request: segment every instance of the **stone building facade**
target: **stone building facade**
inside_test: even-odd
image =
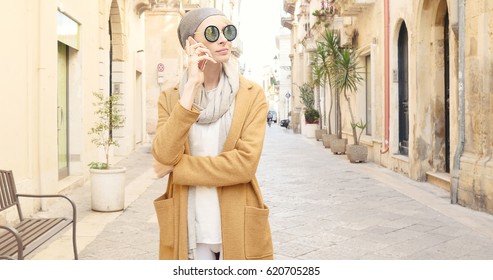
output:
[[[359,53],[359,64],[364,70],[364,79],[350,99],[358,117],[369,125],[360,140],[369,148],[369,160],[419,181],[428,181],[449,191],[451,195],[451,201],[478,210],[493,213],[493,164],[491,160],[493,144],[491,134],[493,111],[491,96],[492,26],[493,2],[485,0],[464,1],[460,0],[422,0],[416,1],[360,0],[284,0],[284,9],[292,15],[283,21],[283,25],[291,28],[293,83],[311,82],[310,64],[316,42],[320,40],[325,28],[337,30],[343,43],[354,47]],[[351,143],[351,130],[348,111],[342,110],[342,125],[344,137]],[[330,8],[331,14],[321,23],[317,23],[317,17],[313,15],[314,11]],[[331,102],[326,100],[325,112]],[[329,89],[323,88],[327,97]],[[342,109],[346,107],[342,98]],[[296,105],[296,95],[293,100]]]

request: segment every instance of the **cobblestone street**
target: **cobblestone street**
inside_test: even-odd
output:
[[[493,259],[493,217],[487,214],[478,212],[456,205],[451,205],[448,192],[427,183],[417,182],[372,163],[354,164],[350,163],[345,155],[335,155],[314,139],[309,139],[276,126],[268,129],[264,149],[264,154],[259,168],[258,175],[266,199],[271,208],[271,222],[277,259],[288,259]]]

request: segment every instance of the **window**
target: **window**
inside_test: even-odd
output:
[[[58,11],[57,16],[57,29],[58,41],[62,42],[62,43],[75,49],[79,49],[79,24],[71,18],[64,14]]]

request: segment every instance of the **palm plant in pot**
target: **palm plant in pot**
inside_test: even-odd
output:
[[[96,108],[95,114],[96,118],[94,125],[88,133],[94,137],[90,140],[97,148],[103,151],[104,156],[104,160],[88,164],[91,177],[91,208],[96,211],[109,212],[123,210],[124,206],[124,198],[125,194],[124,189],[126,167],[110,166],[110,155],[113,147],[119,147],[118,141],[113,137],[112,133],[114,129],[122,128],[125,124],[125,120],[119,95],[104,96],[104,94],[99,92],[92,93],[97,100],[93,104]]]
[[[353,156],[348,154],[354,151],[360,151],[368,148],[365,146],[361,147],[356,129],[363,126],[362,122],[358,123],[355,121],[355,117],[351,103],[351,95],[349,94],[356,92],[358,84],[363,80],[363,78],[358,66],[358,54],[351,48],[343,48],[339,53],[337,61],[336,59],[335,83],[336,85],[342,93],[347,103],[350,115],[350,122],[352,130],[353,141],[353,145],[348,145],[347,150],[348,158]],[[367,126],[365,124],[361,131]]]
[[[337,97],[337,88],[335,88],[334,79],[333,75],[335,71],[335,63],[339,49],[339,38],[333,31],[325,30],[323,37],[323,41],[317,43],[317,47],[315,52],[319,65],[323,83],[328,86],[330,93],[330,103],[327,118],[327,133],[321,137],[325,148],[329,148],[332,140],[337,138],[338,133],[336,130],[333,135],[332,128],[332,113],[335,106],[337,112],[340,112],[339,107],[339,100]],[[336,129],[341,126],[336,124]],[[340,118],[336,118],[336,120],[340,120]]]
[[[321,99],[322,94],[324,101],[323,107],[325,110],[325,88],[322,92],[321,87],[325,86],[324,79],[324,71],[322,63],[319,62],[319,57],[315,56],[311,66],[312,66],[312,72],[313,84],[316,89],[316,93],[318,97],[317,99],[318,101],[317,107],[321,112],[320,108],[322,108]],[[322,140],[323,136],[328,132],[324,127],[324,121],[319,122],[319,127],[315,131],[315,137],[317,141]],[[325,121],[325,116],[321,119]]]

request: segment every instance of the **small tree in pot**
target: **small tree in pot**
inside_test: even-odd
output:
[[[112,132],[115,129],[123,128],[125,123],[125,117],[122,113],[122,106],[119,95],[113,95],[108,97],[104,97],[103,93],[97,92],[93,93],[97,100],[93,104],[97,109],[95,113],[97,119],[93,127],[90,129],[89,134],[94,136],[90,141],[97,146],[96,147],[103,149],[105,157],[105,162],[92,162],[88,165],[92,169],[110,169],[109,159],[111,146],[118,147],[119,145],[118,141],[113,137]]]
[[[331,140],[340,137],[340,108],[338,96],[334,81],[335,63],[339,50],[340,43],[339,38],[334,31],[329,31],[327,28],[322,36],[323,40],[321,42],[317,42],[317,47],[315,52],[317,61],[322,83],[328,86],[330,93],[330,105],[327,115],[327,133],[322,136],[324,147],[329,148]],[[336,117],[335,134],[332,133],[332,112],[335,104],[336,111]],[[325,91],[324,96],[325,98]]]
[[[123,113],[123,104],[120,104],[120,95],[113,95],[106,97],[100,92],[92,93],[97,100],[93,104],[96,108],[95,114],[96,118],[94,125],[88,133],[94,137],[90,140],[98,149],[102,149],[104,153],[104,161],[96,162],[91,162],[88,166],[90,167],[91,179],[92,210],[107,212],[123,210],[124,206],[124,185],[126,168],[122,167],[111,167],[109,160],[111,148],[120,146],[118,142],[111,133],[116,129],[124,127],[125,121],[125,117]]]
[[[360,145],[360,142],[361,136],[364,130],[367,126],[368,125],[361,120],[359,122],[355,123],[351,123],[351,125],[353,130],[353,132],[356,128],[360,130],[357,140],[354,145],[348,145],[347,151],[346,154],[351,163],[364,162],[367,160],[368,152],[367,146],[363,145]]]
[[[355,117],[351,103],[351,93],[356,92],[358,83],[360,83],[363,79],[362,75],[359,71],[358,62],[358,55],[352,48],[344,48],[339,53],[335,65],[336,69],[335,74],[335,83],[338,88],[346,99],[350,115],[350,122],[352,130],[353,141],[353,145],[348,145],[348,151],[345,152],[350,154],[349,148],[353,149],[353,146],[357,146],[358,151],[368,148],[365,146],[361,147],[359,144],[359,138],[356,129],[364,124],[355,122]],[[364,127],[366,127],[365,123]]]
[[[317,105],[318,109],[324,108],[325,113],[325,88],[322,93],[321,87],[325,87],[324,79],[324,70],[321,62],[319,62],[320,58],[317,54],[311,64],[312,68],[312,72],[313,84],[315,86],[318,98],[318,103]],[[323,134],[324,136],[327,132],[324,126],[325,118],[326,117],[322,117],[322,121],[319,122],[319,128],[315,130],[315,136],[317,141],[322,140]],[[324,98],[324,105],[321,104],[321,98],[322,94]],[[317,49],[320,48],[320,43],[317,43]]]

